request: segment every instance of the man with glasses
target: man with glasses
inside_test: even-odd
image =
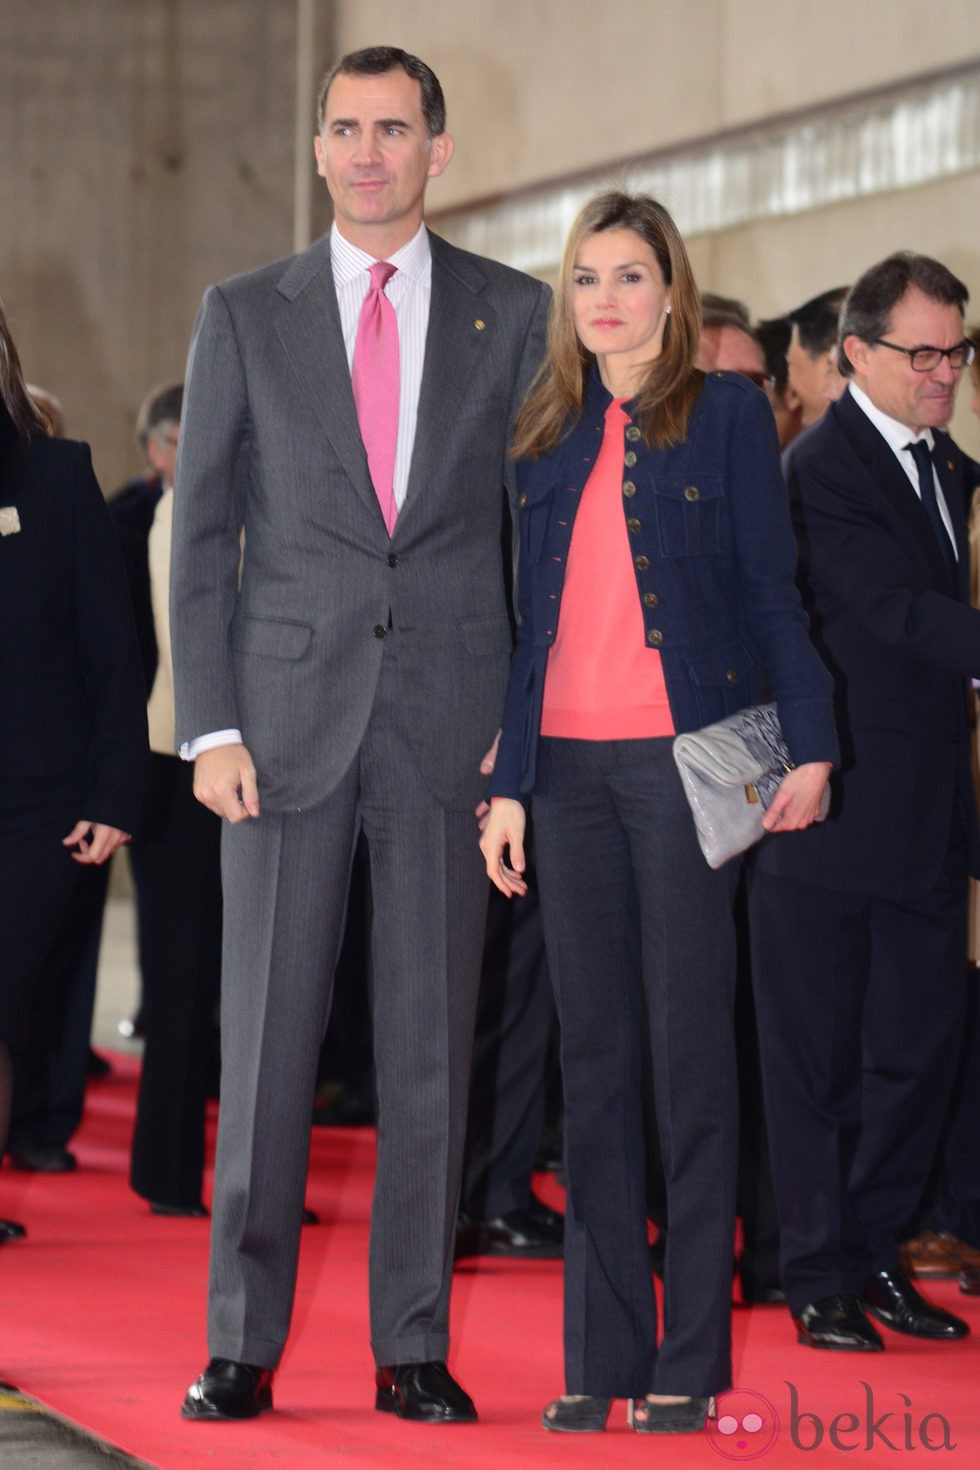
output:
[[[925,1301],[902,1270],[897,1240],[918,1202],[933,1157],[961,1045],[965,1000],[967,875],[980,873],[980,836],[971,776],[967,708],[969,677],[980,674],[980,614],[968,602],[967,461],[946,432],[962,370],[973,358],[962,324],[968,290],[940,262],[903,251],[870,268],[851,289],[841,313],[839,363],[849,388],[795,445],[788,479],[800,551],[800,577],[817,647],[834,676],[842,762],[827,823],[761,845],[750,882],[752,956],[774,1180],[780,1217],[782,1281],[800,1342],[818,1348],[878,1352],[884,1345],[874,1323],[921,1339],[955,1340],[967,1334],[967,1323]]]

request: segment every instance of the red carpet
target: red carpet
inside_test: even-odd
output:
[[[93,1085],[85,1124],[76,1141],[80,1170],[71,1176],[0,1175],[0,1213],[25,1220],[30,1238],[0,1250],[3,1289],[0,1376],[106,1439],[163,1470],[180,1467],[405,1466],[500,1467],[642,1465],[710,1467],[753,1460],[767,1467],[832,1465],[901,1466],[911,1460],[980,1467],[980,1298],[964,1298],[952,1282],[928,1289],[936,1301],[970,1319],[975,1336],[962,1344],[928,1346],[887,1333],[887,1353],[869,1358],[819,1353],[797,1346],[784,1308],[735,1310],[735,1376],[741,1395],[721,1404],[744,1428],[725,1437],[716,1432],[648,1441],[626,1432],[624,1404],[617,1402],[605,1436],[551,1436],[540,1427],[541,1408],[561,1389],[560,1264],[482,1261],[456,1273],[451,1366],[477,1401],[482,1420],[477,1426],[417,1427],[374,1412],[366,1295],[366,1248],[374,1140],[369,1130],[314,1130],[308,1198],[323,1222],[305,1231],[293,1335],[276,1386],[276,1412],[242,1425],[189,1423],[178,1418],[179,1401],[204,1362],[208,1222],[154,1219],[125,1183],[137,1064],[114,1057],[114,1076]],[[543,1180],[542,1192],[558,1203],[555,1187]]]

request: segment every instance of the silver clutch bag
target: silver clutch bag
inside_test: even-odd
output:
[[[719,722],[696,731],[678,735],[673,742],[673,754],[694,819],[699,844],[710,867],[718,868],[763,837],[762,818],[785,774],[793,768],[774,703],[745,708]],[[825,816],[830,799],[828,787],[824,792],[821,816]]]

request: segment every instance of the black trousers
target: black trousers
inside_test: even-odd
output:
[[[780,1218],[782,1279],[791,1311],[831,1294],[860,1292],[871,1270],[899,1268],[896,1239],[915,1209],[929,1172],[959,1058],[966,1001],[966,870],[964,845],[956,838],[937,886],[920,900],[903,903],[843,893],[754,870],[750,884],[752,958],[773,1175]]]
[[[594,742],[543,739],[533,803],[547,953],[558,1005],[564,1078],[567,1178],[564,1345],[567,1392],[632,1398],[649,1392],[707,1395],[730,1386],[731,1273],[738,1124],[732,1009],[736,975],[732,905],[736,868],[712,872],[701,854],[667,739]],[[664,1328],[660,1343],[646,1227],[642,1080],[645,1048],[649,1055],[671,1226],[664,1270]]]
[[[145,1042],[131,1157],[132,1188],[149,1201],[184,1206],[200,1201],[203,1171],[205,1110],[215,1048],[215,1013],[220,985],[222,902],[220,872],[220,820],[193,797],[193,766],[168,755],[151,756],[144,824],[138,840],[144,881],[143,1009]]]

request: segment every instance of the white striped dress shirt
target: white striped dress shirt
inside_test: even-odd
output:
[[[387,285],[385,294],[392,304],[398,325],[400,382],[398,430],[393,485],[396,506],[401,509],[405,498],[415,435],[431,294],[431,253],[426,229],[421,225],[416,236],[387,259],[397,268]],[[360,311],[370,285],[369,269],[376,259],[346,240],[334,223],[330,232],[331,263],[349,368],[352,364]]]

